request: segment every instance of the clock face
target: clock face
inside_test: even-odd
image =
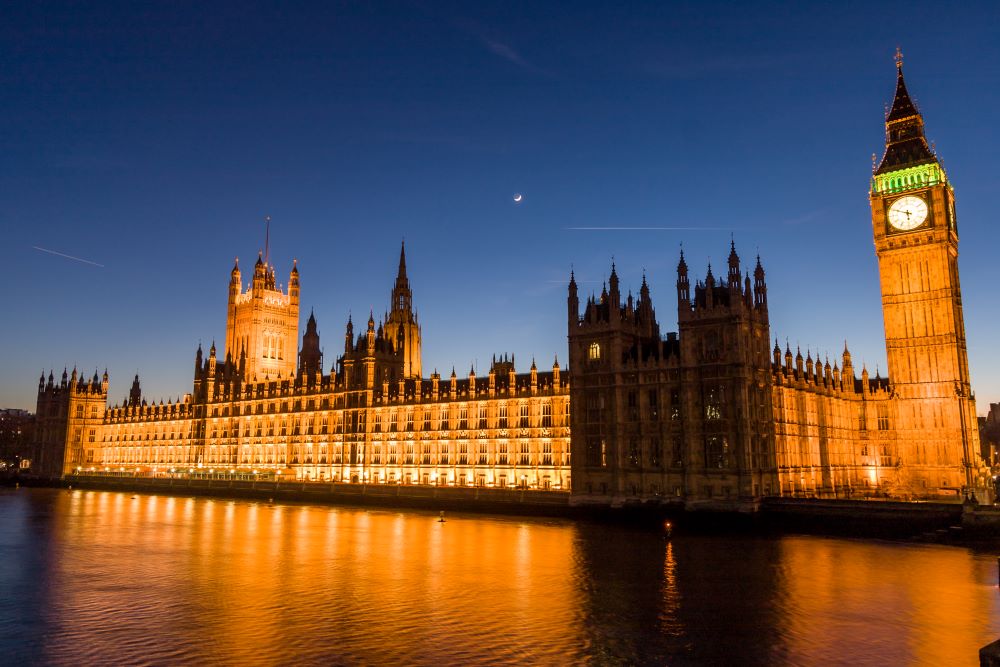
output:
[[[890,225],[897,230],[904,231],[911,230],[921,225],[926,220],[928,213],[928,208],[926,203],[922,198],[914,196],[905,196],[893,202],[888,211],[888,220]]]

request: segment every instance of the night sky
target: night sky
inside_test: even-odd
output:
[[[675,268],[681,243],[693,272],[702,277],[710,260],[720,275],[732,237],[747,264],[759,252],[767,271],[772,337],[832,359],[848,340],[856,364],[886,373],[883,327],[868,200],[871,154],[883,152],[883,111],[895,88],[895,46],[903,47],[907,83],[957,192],[962,286],[973,384],[980,414],[1000,398],[997,297],[1000,69],[997,3],[840,3],[821,9],[779,4],[585,3],[577,2],[374,3],[7,3],[0,11],[0,173],[1,269],[6,277],[0,360],[0,407],[33,408],[38,373],[76,364],[87,375],[109,368],[112,402],[121,400],[137,370],[148,398],[160,400],[190,392],[196,346],[224,340],[228,273],[238,255],[246,277],[264,241],[264,216],[271,215],[271,258],[283,283],[296,257],[303,277],[301,327],[314,307],[329,368],[341,351],[348,312],[359,322],[387,310],[402,238],[423,334],[424,372],[486,372],[492,354],[514,353],[519,370],[566,361],[566,283],[572,266],[585,294],[600,291],[614,257],[624,289],[638,289],[645,268],[662,332],[676,330]]]

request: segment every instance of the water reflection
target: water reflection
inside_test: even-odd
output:
[[[1000,596],[995,589],[995,560],[963,549],[805,537],[766,538],[666,535],[632,529],[568,522],[451,515],[441,524],[434,513],[379,511],[94,492],[24,490],[0,492],[0,649],[9,663],[84,664],[132,662],[222,664],[436,663],[631,664],[934,664],[974,662],[977,648],[1000,635]]]

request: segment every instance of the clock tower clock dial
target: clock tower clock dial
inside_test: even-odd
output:
[[[897,82],[894,101],[886,117],[886,148],[872,178],[870,197],[874,240],[879,266],[888,368],[900,463],[913,471],[907,482],[916,494],[934,489],[959,495],[977,484],[973,472],[978,464],[979,440],[974,402],[971,391],[958,269],[958,239],[954,208],[954,190],[940,162],[925,140],[922,117],[909,96],[903,77],[901,56],[897,55]]]
[[[924,199],[918,196],[907,195],[895,200],[889,207],[887,215],[890,226],[899,231],[908,231],[919,227],[927,219],[928,208]]]

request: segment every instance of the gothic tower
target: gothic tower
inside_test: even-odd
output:
[[[401,247],[397,277],[392,292],[391,309],[386,320],[385,335],[393,340],[395,349],[403,355],[403,375],[405,379],[421,378],[421,351],[420,328],[412,307],[412,294],[406,273],[405,242]]]
[[[294,261],[287,290],[276,284],[274,267],[265,263],[259,254],[249,289],[243,293],[238,261],[232,270],[229,292],[226,333],[226,352],[234,361],[245,359],[244,378],[248,381],[262,381],[267,378],[287,377],[295,371],[297,355],[299,296],[299,272]]]
[[[874,240],[879,266],[889,377],[897,409],[900,462],[909,472],[900,483],[916,494],[972,486],[978,446],[974,401],[971,392],[957,260],[958,240],[954,190],[939,159],[925,139],[923,119],[909,95],[904,81],[901,54],[897,53],[897,80],[894,100],[886,118],[886,149],[872,177],[870,196]]]

